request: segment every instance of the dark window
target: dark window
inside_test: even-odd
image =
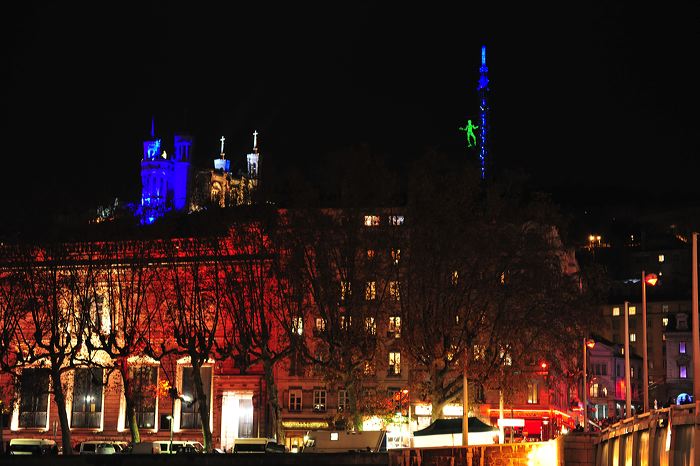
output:
[[[47,421],[48,392],[49,384],[49,373],[47,369],[23,369],[20,380],[20,393],[19,426],[31,428],[36,427],[46,427]]]
[[[202,424],[199,412],[199,401],[189,401],[191,402],[181,401],[181,422],[180,427],[184,429],[192,429],[201,428]],[[194,385],[193,370],[190,366],[183,368],[182,391],[182,397],[191,400],[196,400],[196,397]],[[203,367],[200,370],[204,392],[206,399],[207,407],[211,406],[211,380],[212,372],[211,367]]]
[[[155,428],[155,413],[157,386],[157,367],[153,366],[138,366],[129,368],[128,375],[130,382],[130,390],[132,394],[137,423],[137,427],[150,429]],[[130,420],[127,415],[126,422],[126,427],[130,427]]]
[[[75,369],[74,374],[74,380],[72,410],[71,427],[94,428],[99,428],[101,423],[103,379],[103,369],[93,368],[91,369]]]

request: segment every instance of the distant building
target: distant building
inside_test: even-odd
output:
[[[141,223],[150,224],[171,210],[180,211],[186,209],[188,191],[192,138],[185,135],[174,135],[174,155],[168,155],[161,145],[161,139],[155,137],[153,129],[149,140],[143,142],[143,158],[141,162],[141,169],[142,191],[139,212],[141,219]]]
[[[590,418],[596,420],[625,417],[626,398],[625,375],[625,358],[622,344],[620,345],[599,337],[593,339],[597,342],[594,347],[588,350],[589,359],[588,368],[588,395]],[[641,412],[642,394],[642,358],[632,353],[630,353],[630,380],[632,409],[634,414]]]
[[[260,155],[257,143],[257,130],[253,134],[253,145],[252,152],[246,155],[246,169],[235,173],[230,160],[225,158],[224,147],[225,137],[221,138],[221,151],[219,157],[213,160],[214,168],[210,169],[199,170],[195,176],[194,191],[189,205],[190,211],[196,211],[204,209],[208,206],[227,207],[252,204],[254,200],[254,194],[258,186],[259,178],[259,161]]]
[[[173,211],[187,212],[203,210],[211,206],[224,207],[253,203],[253,195],[258,185],[259,165],[259,153],[257,145],[257,130],[254,134],[253,151],[246,156],[246,170],[241,173],[233,173],[230,161],[225,158],[223,136],[220,157],[214,160],[214,169],[199,170],[193,177],[191,163],[193,140],[189,135],[175,134],[173,143],[174,153],[169,155],[162,145],[162,140],[156,137],[152,124],[151,138],[143,142],[143,157],[141,163],[142,194],[137,212],[142,224],[151,224],[167,213]]]

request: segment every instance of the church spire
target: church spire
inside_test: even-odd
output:
[[[256,154],[258,151],[257,142],[257,138],[258,134],[257,130],[254,130],[253,135],[253,150]]]

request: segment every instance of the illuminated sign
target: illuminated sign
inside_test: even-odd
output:
[[[308,430],[329,428],[328,422],[322,421],[302,421],[290,420],[288,421],[282,421],[282,427],[286,429],[308,429]]]
[[[499,418],[498,421],[498,426],[503,427],[524,427],[525,423],[525,420],[521,418],[507,419],[503,419]]]
[[[443,409],[443,415],[448,416],[462,416],[463,412],[463,408],[462,405],[446,405]]]
[[[420,404],[416,404],[414,407],[414,414],[417,416],[430,416],[432,413],[432,405]]]

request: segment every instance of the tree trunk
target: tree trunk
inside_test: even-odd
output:
[[[56,370],[52,370],[51,373],[52,385],[54,397],[54,401],[56,405],[61,429],[62,445],[64,455],[69,455],[73,454],[73,450],[71,438],[71,432],[66,409],[66,400],[61,381],[61,373]]]
[[[193,358],[192,370],[193,368],[193,379],[196,397],[198,404],[198,408],[202,425],[203,440],[205,453],[206,452],[210,454],[213,448],[212,441],[212,435],[210,427],[210,421],[208,400],[204,391],[202,378],[201,375],[201,365],[195,363]]]
[[[129,426],[131,435],[131,439],[133,443],[140,443],[140,435],[133,398],[132,388],[126,371],[120,371],[122,377],[123,387],[126,405],[126,417],[129,422]]]
[[[345,381],[345,389],[347,390],[348,398],[348,409],[349,419],[352,430],[358,431],[362,431],[363,427],[362,422],[362,415],[359,411],[358,406],[358,398],[356,392],[357,388],[355,383],[349,379]]]
[[[0,455],[4,455],[5,453],[5,446],[3,433],[4,429],[4,421],[3,423],[4,415],[4,405],[3,400],[0,400]]]
[[[441,418],[442,414],[444,408],[447,403],[443,398],[441,393],[437,390],[433,390],[430,395],[431,399],[431,405],[432,409],[431,416],[431,422]]]
[[[268,359],[264,359],[263,362],[265,380],[267,387],[267,391],[268,403],[271,409],[271,429],[275,436],[278,443],[282,443],[284,440],[284,434],[282,429],[281,420],[282,410],[279,401],[277,388],[274,376],[274,368],[272,362]]]

